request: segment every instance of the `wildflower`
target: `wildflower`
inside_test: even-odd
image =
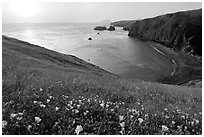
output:
[[[59,107],[55,107],[55,111],[58,111],[59,109]]]
[[[40,107],[44,107],[45,109],[46,105],[42,104],[40,104]]]
[[[106,104],[106,108],[110,107],[108,106],[110,105]]]
[[[123,134],[123,130],[122,130],[120,131],[119,131],[122,136]]]
[[[15,118],[17,115],[18,114],[10,114],[10,119]]]
[[[119,123],[122,129],[123,130],[124,130],[125,124],[125,122],[121,122],[123,123]]]
[[[54,98],[52,97],[54,96],[49,96],[50,99]]]
[[[145,114],[145,117],[148,117],[148,114]]]
[[[142,118],[138,118],[139,124],[141,124],[144,120]]]
[[[40,117],[35,117],[35,122],[38,123],[42,120]]]
[[[79,106],[81,105],[77,105],[77,108],[81,107]]]
[[[42,87],[41,89],[40,87],[40,91],[43,91]]]
[[[16,115],[22,116],[24,114],[20,112]]]
[[[7,121],[3,120],[2,123],[2,128],[5,128],[7,125],[8,124]]]
[[[119,108],[119,105],[116,105],[115,108]]]
[[[114,111],[114,109],[111,109],[111,111]]]
[[[103,109],[104,108],[104,104],[105,105],[103,101],[100,105]]]
[[[75,113],[79,113],[80,112],[76,109],[71,110]]]
[[[35,104],[39,103],[37,101],[33,101],[34,105]]]
[[[167,111],[169,109],[166,108],[163,110]]]
[[[186,117],[183,115],[180,117],[184,119]]]
[[[131,111],[136,114],[139,114],[139,111],[135,110],[137,109],[132,109]]]
[[[72,104],[73,102],[74,101],[69,101],[69,104]]]
[[[166,119],[170,118],[168,117],[170,116],[165,116]]]
[[[81,125],[77,125],[77,126],[75,130],[75,131],[78,136],[80,132],[84,130],[83,129]]]
[[[167,126],[163,125],[162,126],[162,131],[165,132],[169,130],[169,128]]]
[[[119,119],[121,122],[124,118],[124,116],[122,115],[121,116],[120,114]]]
[[[172,124],[175,124],[175,121],[172,121]]]
[[[30,125],[28,125],[27,128],[29,130],[33,127]]]
[[[195,119],[193,119],[196,125],[197,124],[199,123],[199,120]]]
[[[131,120],[134,116],[132,115],[130,115]]]
[[[51,102],[50,101],[50,99],[47,99],[47,103]]]
[[[16,119],[20,121],[21,119],[22,121],[22,117],[17,117]]]

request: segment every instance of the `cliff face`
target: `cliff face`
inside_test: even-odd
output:
[[[127,34],[131,37],[137,37],[144,40],[149,40],[157,42],[174,49],[197,55],[202,55],[202,9],[198,9],[200,10],[195,10],[180,12],[175,13],[171,14],[166,14],[164,15],[137,21],[133,22],[133,23],[129,21],[126,26],[121,21],[122,27],[127,27],[129,24],[129,34]],[[115,23],[115,25],[121,24],[120,23],[120,22]]]

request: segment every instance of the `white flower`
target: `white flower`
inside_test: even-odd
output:
[[[42,87],[41,89],[40,87],[40,91],[43,91]]]
[[[20,112],[17,114],[21,116],[24,114]]]
[[[76,109],[71,110],[75,113],[79,113],[80,112]]]
[[[80,132],[84,130],[83,129],[81,125],[77,125],[77,126],[75,130],[75,131],[78,136]]]
[[[138,114],[140,112],[135,109],[130,110],[134,113]]]
[[[47,103],[51,102],[50,101],[50,99],[47,99]]]
[[[45,109],[46,105],[42,104],[40,104],[40,107],[44,107]]]
[[[29,130],[33,127],[30,125],[28,125],[27,128]]]
[[[125,124],[125,122],[120,122],[122,123],[119,123],[122,129],[123,130],[124,130]]]
[[[106,108],[110,107],[108,106],[110,105],[106,104]]]
[[[169,130],[169,128],[167,126],[163,125],[162,126],[162,131],[164,131],[165,132]]]
[[[115,105],[115,108],[119,108],[119,105]]]
[[[165,116],[166,119],[170,118],[168,117],[170,116]]]
[[[34,105],[35,104],[39,103],[37,101],[33,101]]]
[[[104,104],[105,105],[103,101],[100,105],[103,109],[104,108]]]
[[[120,114],[119,119],[121,122],[124,118],[124,116],[122,115],[121,116]]]
[[[195,124],[198,124],[199,122],[200,121],[196,119],[192,119],[195,121]]]
[[[86,110],[84,113],[84,115],[87,115],[88,112],[90,112]]]
[[[22,121],[22,117],[17,117],[16,119],[20,121],[21,119]]]
[[[38,123],[42,120],[40,117],[35,117],[35,122]]]
[[[2,128],[5,128],[7,125],[8,124],[7,121],[3,120],[2,123]]]
[[[59,107],[55,107],[55,111],[58,111],[59,109]]]
[[[54,96],[49,96],[50,99],[54,98],[52,97]]]
[[[81,105],[77,105],[77,108],[81,107],[79,106]]]
[[[16,117],[18,115],[16,114],[10,114],[10,117],[11,119]]]
[[[185,118],[184,114],[183,116],[182,114],[181,118]]]
[[[122,136],[123,134],[123,130],[122,130],[120,131],[119,131]]]
[[[167,111],[169,109],[166,108],[163,110]]]
[[[144,120],[142,118],[138,118],[139,123],[141,124]]]
[[[175,121],[172,121],[172,124],[175,124]]]
[[[132,115],[130,115],[131,120],[134,116]]]

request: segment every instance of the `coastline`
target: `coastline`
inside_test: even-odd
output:
[[[157,81],[164,84],[183,85],[184,85],[190,82],[194,85],[196,85],[196,83],[200,83],[202,81],[202,60],[188,54],[178,51],[173,50],[162,45],[158,43],[151,41],[147,41],[146,43],[156,50],[158,52],[164,56],[172,63],[173,67],[173,71],[168,78],[160,79]],[[199,84],[198,88],[199,87],[203,86],[200,84]]]
[[[161,54],[171,62],[173,67],[173,71],[171,73],[169,77],[168,75],[169,79],[171,77],[173,77],[174,73],[175,73],[177,64],[176,64],[175,60],[167,57],[162,51],[157,48],[152,44],[149,44],[147,41],[148,45],[149,45],[155,50],[159,53]]]

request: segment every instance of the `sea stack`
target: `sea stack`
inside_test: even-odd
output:
[[[91,41],[93,39],[90,37],[87,39]]]
[[[115,27],[113,26],[111,26],[107,29],[110,31],[114,31],[115,29]]]
[[[93,29],[95,30],[102,31],[108,29],[104,26],[97,26]]]

